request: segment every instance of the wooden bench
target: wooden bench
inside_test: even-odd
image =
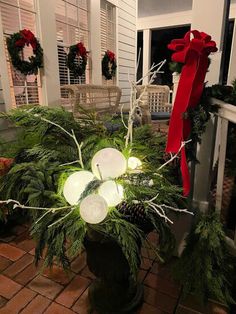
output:
[[[83,110],[95,112],[97,116],[107,114],[111,115],[119,111],[119,107],[121,95],[121,89],[117,86],[109,86],[86,84],[74,84],[72,85],[65,85],[61,86],[62,104],[67,109],[72,111],[75,117],[79,117],[83,116]]]

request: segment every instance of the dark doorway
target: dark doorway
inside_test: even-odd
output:
[[[169,64],[171,61],[171,56],[173,52],[168,49],[167,46],[171,41],[172,39],[183,38],[186,32],[190,31],[190,27],[191,26],[187,25],[185,26],[154,30],[152,31],[151,50],[151,64],[155,63],[156,64],[165,59],[167,60],[166,64],[164,65],[162,69],[164,73],[158,75],[155,80],[153,84],[169,85],[170,87],[172,84],[172,74],[170,70],[169,69]]]
[[[222,84],[225,85],[227,84],[228,75],[230,59],[231,55],[231,50],[233,34],[234,29],[234,25],[235,21],[233,20],[229,20],[228,25],[228,29],[227,34],[225,40],[225,52],[223,62],[223,73]],[[230,81],[229,83],[231,83]]]

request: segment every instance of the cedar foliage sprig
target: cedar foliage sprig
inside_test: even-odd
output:
[[[235,262],[229,254],[225,242],[225,236],[222,225],[217,214],[215,213],[205,215],[202,215],[199,220],[190,233],[187,238],[186,247],[181,257],[175,266],[174,272],[176,278],[183,286],[183,295],[186,296],[190,293],[195,294],[202,302],[206,302],[209,297],[225,304],[234,303],[231,292],[231,278],[235,271]]]

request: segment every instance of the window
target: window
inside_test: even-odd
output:
[[[9,60],[9,57],[6,45],[6,39],[8,36],[25,28],[31,30],[37,38],[36,25],[36,13],[34,4],[34,0],[0,0],[0,7],[2,22],[6,51],[7,60],[9,76],[10,80],[10,86],[12,101],[12,107],[20,106],[26,104],[41,104],[41,84],[39,75],[29,75],[25,76],[14,68]],[[27,60],[32,54],[32,47],[25,47],[24,49],[22,59]]]
[[[69,46],[73,45],[79,42],[83,42],[87,50],[89,50],[89,28],[88,30],[89,21],[88,0],[57,0],[56,11],[57,42],[58,56],[59,67],[60,85],[71,84],[76,84],[89,83],[90,79],[89,61],[85,73],[82,77],[76,78],[74,76],[69,70],[66,65],[66,59],[69,48]]]
[[[101,52],[102,59],[106,50],[110,50],[116,53],[116,25],[115,10],[115,6],[105,0],[101,0]],[[107,81],[103,76],[103,84],[111,85],[115,85],[116,81],[115,77],[111,80]]]

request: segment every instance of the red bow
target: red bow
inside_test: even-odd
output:
[[[81,57],[85,57],[87,54],[86,48],[85,47],[83,43],[81,42],[80,41],[77,45],[78,53]]]
[[[195,30],[187,32],[183,39],[174,39],[168,46],[168,48],[175,51],[172,56],[172,61],[183,63],[183,66],[177,91],[169,127],[168,138],[166,150],[168,152],[177,153],[179,150],[182,142],[188,139],[191,130],[190,119],[184,119],[184,114],[188,108],[193,107],[193,108],[198,104],[204,87],[205,76],[209,65],[208,56],[211,52],[216,52],[217,50],[215,42],[211,40],[211,37],[205,33]],[[190,180],[184,146],[181,151],[181,169],[183,180],[184,195],[187,196],[190,190]],[[193,34],[194,38],[190,40],[191,33]]]
[[[25,29],[20,31],[20,36],[21,34],[22,38],[16,41],[16,46],[20,47],[24,47],[25,43],[28,47],[29,43],[31,45],[33,50],[36,50],[37,44],[36,39],[34,35],[30,30]]]
[[[107,50],[107,52],[106,53],[110,61],[114,61],[115,59],[115,53],[111,52],[113,51]]]
[[[10,158],[5,158],[1,157],[0,160],[0,175],[4,175],[9,169],[11,165],[14,161],[14,159]]]

